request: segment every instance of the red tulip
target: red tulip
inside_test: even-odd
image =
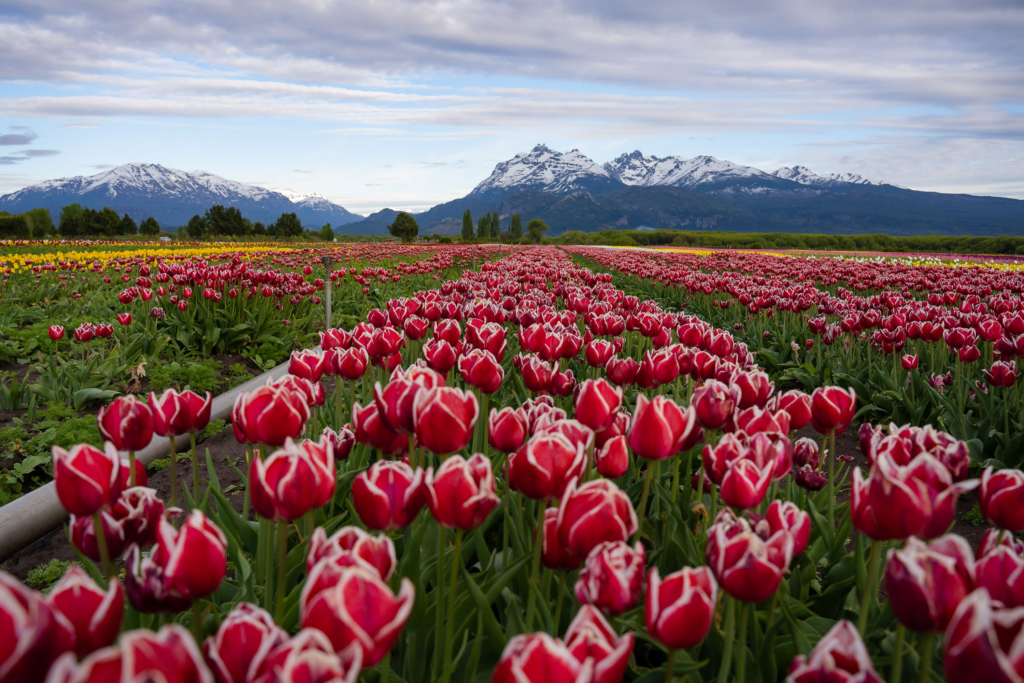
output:
[[[390,579],[397,564],[394,543],[386,535],[373,536],[358,527],[345,525],[328,538],[323,527],[317,527],[311,536],[306,561],[307,573],[312,572],[313,567],[322,559],[327,558],[339,566],[361,566],[374,570],[385,583]]]
[[[282,449],[277,450],[265,459],[255,457],[251,462],[248,478],[253,508],[260,516],[275,521],[299,519],[314,507],[316,494],[322,475],[308,452],[289,438]],[[329,455],[332,464],[331,471],[333,475],[333,456]]]
[[[509,640],[492,675],[491,683],[593,683],[594,663],[589,657],[581,663],[560,641],[542,632],[516,635]]]
[[[607,340],[596,339],[585,345],[584,354],[587,363],[592,367],[605,367],[615,352],[613,344]]]
[[[1008,608],[1024,607],[1024,555],[1019,548],[1012,545],[1002,544],[981,555],[982,548],[979,546],[979,558],[975,567],[975,586],[986,589],[993,600]],[[1005,533],[1003,538],[1011,536]]]
[[[594,380],[589,379],[581,383],[575,397],[575,418],[594,431],[599,431],[607,428],[616,417],[622,402],[623,392],[621,388],[614,387],[603,379]]]
[[[788,532],[793,538],[794,543],[792,553],[794,557],[803,553],[809,542],[811,526],[811,519],[809,514],[799,509],[797,505],[789,501],[774,500],[769,506],[763,520],[756,525],[755,529],[762,537],[769,538],[781,531]]]
[[[621,614],[635,605],[639,600],[643,587],[645,557],[644,548],[638,541],[633,548],[623,541],[600,543],[589,553],[581,570],[575,588],[577,599],[582,603],[591,604],[607,614],[616,615]]]
[[[543,544],[542,549],[542,563],[548,568],[568,571],[572,571],[579,567],[581,560],[579,556],[569,548],[561,543],[557,531],[558,508],[545,508]]]
[[[532,499],[545,501],[554,498],[560,498],[571,480],[582,477],[586,470],[587,458],[584,445],[580,443],[575,444],[560,433],[538,433],[508,458],[508,476],[510,488],[520,491]]]
[[[491,462],[479,453],[467,461],[461,456],[451,456],[435,471],[430,467],[426,476],[427,503],[433,516],[442,526],[469,531],[481,525],[499,501],[496,494]]]
[[[53,446],[52,451],[55,490],[62,505],[70,514],[82,516],[92,515],[115,504],[121,492],[120,459],[114,446],[108,442],[103,451],[87,444],[79,444],[67,451],[58,446]]]
[[[205,399],[189,390],[180,393],[173,389],[167,389],[159,399],[151,392],[149,399],[149,406],[153,415],[154,430],[158,435],[173,437],[194,432],[199,432],[206,428],[210,420],[212,397],[207,391]]]
[[[739,388],[731,388],[716,380],[707,380],[704,384],[696,389],[691,397],[690,404],[696,412],[696,419],[701,426],[706,429],[722,429],[728,423],[739,400]]]
[[[297,398],[306,403],[308,407],[320,406],[324,404],[326,400],[326,393],[322,385],[318,382],[311,382],[308,380],[292,374],[287,374],[275,381],[273,385],[285,388],[295,394]]]
[[[122,313],[115,316],[120,325],[125,326],[130,325],[133,319],[132,314],[130,313]]]
[[[915,354],[905,354],[900,358],[901,365],[905,370],[910,371],[917,369],[919,362],[919,357]]]
[[[507,346],[505,328],[497,323],[491,323],[473,324],[479,320],[474,319],[467,322],[466,339],[471,347],[491,353],[498,363],[502,362]]]
[[[734,431],[742,432],[750,436],[762,432],[770,434],[778,434],[784,437],[790,433],[791,427],[789,414],[784,410],[779,410],[775,412],[755,406],[742,410],[737,410],[734,414]]]
[[[767,373],[760,370],[752,370],[747,372],[738,372],[735,376],[732,383],[734,387],[738,388],[740,393],[737,405],[738,409],[745,409],[757,406],[762,408],[766,406],[769,397],[774,390],[774,383],[769,380]]]
[[[413,341],[418,341],[423,339],[426,335],[429,325],[428,321],[424,318],[413,315],[406,318],[402,324],[402,328],[404,333],[407,338]]]
[[[485,394],[492,394],[498,390],[504,378],[504,370],[496,358],[488,351],[475,348],[461,356],[458,362],[458,369],[464,381],[468,384],[478,389]]]
[[[327,369],[327,358],[322,352],[308,351],[293,351],[290,357],[288,368],[288,373],[292,375],[300,377],[314,383],[319,382]]]
[[[425,503],[426,492],[424,482],[424,471],[418,468],[414,471],[409,465],[401,461],[378,460],[366,471],[359,474],[353,482],[352,489],[353,504],[360,519],[368,528],[379,530],[403,528],[413,521]]]
[[[563,546],[570,548],[580,557],[587,557],[594,547],[605,542],[626,541],[638,528],[637,516],[630,500],[614,483],[606,479],[597,479],[577,487],[575,482],[570,483],[561,501],[557,526],[559,539]]]
[[[664,349],[649,351],[644,355],[642,366],[643,371],[657,384],[667,384],[673,382],[679,374],[679,364],[671,350]]]
[[[352,413],[352,426],[356,440],[382,452],[387,455],[392,455],[403,452],[408,446],[409,438],[405,435],[395,432],[388,428],[379,410],[377,402],[369,403],[364,409],[359,403],[353,404]]]
[[[261,443],[271,447],[279,447],[284,445],[287,439],[295,439],[300,437],[310,416],[310,409],[304,397],[293,391],[287,386],[268,384],[238,396],[233,411],[234,426],[250,443]]]
[[[334,653],[334,648],[326,635],[316,629],[308,627],[270,651],[262,661],[252,680],[258,683],[291,683],[299,681],[303,683],[357,683],[363,660],[362,648],[355,642],[339,655]]]
[[[794,465],[798,467],[809,465],[814,469],[818,469],[820,448],[817,442],[813,439],[804,437],[796,441],[794,445]]]
[[[488,439],[491,447],[503,453],[510,453],[516,451],[524,442],[528,434],[528,426],[525,416],[518,410],[506,406],[499,411],[493,408],[491,409],[488,421]]]
[[[640,369],[640,365],[632,358],[626,358],[620,359],[616,357],[612,357],[608,361],[605,367],[608,380],[612,383],[618,386],[631,386],[636,381],[637,375]]]
[[[157,681],[169,683],[212,683],[213,677],[192,637],[187,630],[176,624],[168,624],[155,633],[144,630],[136,630],[123,634],[116,645],[96,651],[77,664],[72,656],[66,656],[53,665],[46,683],[105,683],[109,681]]]
[[[791,664],[786,683],[883,683],[883,679],[874,670],[871,658],[855,626],[849,621],[841,620],[817,643],[809,656],[797,655]]]
[[[156,545],[150,559],[163,572],[163,580],[171,595],[178,596],[186,600],[193,600],[211,594],[220,584],[226,571],[226,552],[227,540],[223,533],[197,508],[185,520],[181,528],[177,530],[166,520],[161,521],[158,532]]]
[[[332,445],[333,452],[335,461],[343,461],[347,460],[352,450],[356,438],[350,428],[346,425],[336,432],[326,426],[321,434],[322,438],[328,439]]]
[[[145,547],[155,542],[157,528],[164,514],[164,504],[157,496],[155,490],[139,486],[125,490],[112,507],[99,513],[110,558],[120,557],[128,546],[135,543]],[[94,519],[90,516],[80,516],[72,515],[70,522],[71,538],[72,544],[81,552],[94,561],[99,562],[101,558],[96,541]]]
[[[246,683],[257,680],[257,675],[270,653],[288,640],[288,634],[275,624],[272,616],[264,610],[250,603],[241,602],[227,615],[214,636],[206,639],[203,645],[204,658],[218,683]]]
[[[912,630],[920,632],[933,632],[945,630],[958,605],[972,588],[973,576],[958,571],[957,564],[968,563],[973,570],[973,562],[970,548],[961,537],[947,537],[951,542],[930,547],[912,536],[902,549],[890,551],[885,573],[885,583],[892,610],[899,621]]]
[[[953,520],[959,494],[977,487],[977,480],[954,483],[948,470],[932,456],[926,454],[916,458],[906,467],[897,466],[888,454],[879,454],[866,482],[859,468],[854,471],[851,496],[851,511],[854,528],[875,540],[903,539],[913,536],[933,538],[945,532]]]
[[[983,472],[979,492],[979,504],[982,515],[990,523],[999,528],[1012,532],[1024,531],[1024,471],[1013,469],[1005,469],[997,471],[990,467]]]
[[[375,666],[392,647],[400,634],[412,610],[415,594],[413,583],[407,578],[402,578],[400,590],[397,597],[374,571],[358,566],[341,568],[329,561],[320,561],[308,576],[300,598],[301,624],[303,628],[317,629],[326,635],[336,652],[343,653],[355,643],[361,649],[364,666]]]
[[[436,337],[429,340],[423,345],[421,353],[429,366],[434,370],[444,376],[456,365],[458,357],[459,351],[445,340]]]
[[[576,380],[572,370],[566,370],[562,372],[555,372],[552,376],[549,388],[550,393],[555,396],[564,397],[572,395],[576,388]]]
[[[736,517],[730,509],[721,511],[713,526],[709,528],[705,552],[708,563],[724,591],[738,600],[755,603],[763,601],[774,593],[788,568],[793,554],[794,542],[792,535],[785,531],[779,531],[766,540],[761,539],[745,519]]]
[[[815,430],[820,434],[826,434],[833,432],[838,436],[845,432],[851,422],[856,411],[856,394],[854,389],[844,390],[835,386],[828,386],[815,389],[811,397],[811,422]]]
[[[714,618],[718,586],[713,574],[708,567],[688,568],[684,568],[661,579],[657,568],[652,568],[649,573],[645,611],[645,621],[648,634],[670,649],[687,649],[697,646],[707,634]]]
[[[676,454],[695,426],[696,412],[691,409],[682,410],[675,402],[664,396],[657,396],[651,401],[643,394],[638,394],[628,437],[630,446],[638,456],[653,460],[668,459]]]
[[[775,396],[773,410],[784,410],[790,415],[790,430],[796,431],[801,429],[811,422],[811,397],[807,394],[798,390],[791,390]]]
[[[364,348],[357,346],[353,346],[346,348],[332,348],[325,353],[326,361],[326,374],[353,381],[361,378],[365,374],[369,361],[369,355]]]
[[[752,451],[748,446],[726,469],[721,481],[720,495],[725,503],[734,508],[744,510],[759,506],[767,493],[768,487],[771,481],[775,466],[774,460],[767,459],[763,460],[747,457]]]
[[[631,418],[630,414],[621,408],[614,415],[606,428],[595,432],[595,446],[599,448],[603,447],[607,442],[618,436],[624,436],[628,434]],[[693,436],[693,432],[691,432],[691,437]]]
[[[629,452],[625,435],[621,435],[606,442],[595,454],[595,463],[597,471],[601,476],[611,479],[615,479],[625,474],[629,467]]]
[[[591,658],[593,662],[593,683],[619,683],[623,677],[633,650],[634,636],[631,632],[620,638],[599,611],[589,605],[584,605],[577,614],[566,631],[565,638],[566,647],[577,661],[584,662]]]
[[[139,487],[146,487],[148,484],[148,477],[145,466],[140,460],[134,460],[134,467],[128,459],[121,459],[120,478],[120,486],[122,491],[127,490],[131,486],[130,476],[133,468],[135,473],[136,479],[135,485]]]
[[[433,330],[433,338],[443,340],[454,346],[459,343],[462,334],[461,327],[458,321],[453,319],[442,319],[435,323]]]
[[[1014,363],[1002,361],[995,361],[989,369],[983,371],[988,383],[996,387],[1008,388],[1014,386],[1019,376]]]
[[[109,579],[107,590],[101,590],[87,573],[78,566],[71,566],[45,599],[51,607],[65,616],[72,625],[75,633],[75,653],[81,658],[98,649],[112,644],[119,634],[124,606],[124,598],[120,582],[115,578]]]
[[[541,393],[549,391],[552,380],[558,369],[558,365],[557,360],[553,365],[535,356],[527,356],[523,362],[521,370],[522,379],[525,387],[530,391],[536,393]]]
[[[43,680],[51,664],[63,654],[73,650],[75,646],[75,629],[71,622],[60,612],[52,607],[42,595],[24,586],[13,577],[0,570],[0,681],[16,683],[27,683]]]
[[[395,369],[387,385],[382,389],[379,382],[375,384],[374,395],[379,415],[388,429],[394,432],[409,434],[414,433],[414,418],[413,409],[416,396],[422,391],[444,385],[444,377],[427,367],[413,366],[406,371]]]
[[[101,408],[97,417],[98,427],[104,439],[113,443],[118,451],[136,451],[144,448],[151,442],[154,431],[153,416],[149,407],[131,394],[116,399],[108,405]]]
[[[445,455],[459,451],[469,445],[479,412],[479,407],[475,395],[457,388],[445,387],[437,387],[417,393],[413,409],[415,430],[418,441],[428,450],[436,454]]]
[[[51,325],[48,329],[48,334],[50,339],[55,341],[59,340],[63,338],[65,334],[65,328],[61,325]]]
[[[1021,679],[1021,673],[1024,669],[1024,611],[1019,609],[1005,610],[995,609],[986,590],[980,587],[962,600],[943,637],[945,672],[948,681],[984,681],[994,683],[1018,683]]]

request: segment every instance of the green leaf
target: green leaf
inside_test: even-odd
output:
[[[495,616],[491,607],[492,601],[485,596],[472,578],[465,566],[460,568],[465,584],[469,591],[472,598],[483,617],[484,624],[490,636],[496,644],[499,650],[503,649],[507,643],[504,633]]]

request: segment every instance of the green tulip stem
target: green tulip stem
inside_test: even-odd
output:
[[[527,603],[526,632],[531,632],[536,609],[536,595],[540,588],[540,571],[541,559],[544,541],[544,513],[548,502],[544,500],[538,507],[537,522],[531,576],[530,580],[536,588],[529,591]]]
[[[193,492],[194,502],[198,505],[200,501],[199,468],[197,452],[196,435],[195,431],[190,431],[190,438],[193,473]]]
[[[724,628],[724,647],[718,679],[718,683],[727,683],[729,679],[729,675],[733,657],[732,654],[735,637],[735,600],[727,595],[724,599],[726,614]]]
[[[287,572],[287,550],[288,522],[282,519],[278,524],[278,576],[277,595],[275,609],[275,620],[279,623],[283,621],[285,603]]]
[[[460,568],[463,530],[456,529],[453,559],[448,596],[447,618],[445,626],[444,665],[442,683],[449,683],[452,671],[453,637],[453,626],[455,619],[455,613],[458,573]]]
[[[385,655],[380,665],[379,679],[380,683],[388,683],[391,671],[390,659],[391,659],[390,649]]]
[[[250,503],[250,497],[249,486],[246,484],[243,497],[242,519],[248,520],[248,515]],[[248,477],[253,454],[252,444],[247,444],[246,449],[246,468],[245,472],[247,478]]]
[[[192,601],[193,631],[193,636],[197,644],[201,645],[203,641],[203,627],[199,605],[199,600],[197,599]]]
[[[669,649],[665,670],[665,683],[671,683],[673,676],[675,653],[676,653],[675,649]]]
[[[171,486],[170,507],[177,507],[177,491],[178,487],[177,460],[175,442],[174,436],[169,436],[170,455]]]
[[[103,569],[104,577],[108,579],[116,575],[116,569],[111,562],[105,536],[104,529],[102,522],[101,514],[98,512],[93,514],[94,533],[96,537],[97,545],[101,560],[101,564]]]
[[[897,623],[896,640],[893,652],[893,662],[890,679],[891,683],[900,683],[902,674],[903,647],[905,636],[905,627],[901,623]]]
[[[134,450],[128,450],[129,462],[129,487],[135,487],[136,485],[135,458],[135,454]]]
[[[553,636],[557,637],[558,633],[560,633],[560,625],[563,600],[568,572],[562,571],[560,573],[560,577],[556,602],[556,607],[553,625]]]
[[[921,663],[919,679],[920,683],[926,683],[928,682],[932,665],[934,644],[935,638],[934,634],[929,632],[925,634],[920,642],[920,653]]]
[[[640,505],[637,511],[638,525],[634,539],[634,543],[639,539],[642,533],[642,529],[645,519],[647,500],[648,500],[653,470],[655,466],[655,461],[648,461],[645,473],[641,498]]]
[[[444,571],[445,565],[444,554],[447,531],[445,527],[438,524],[437,531],[437,588],[435,592],[437,596],[435,606],[436,610],[435,631],[436,636],[435,659],[440,666],[443,641],[440,635],[443,631],[445,596],[444,579]]]
[[[836,458],[835,449],[835,430],[830,430],[829,434],[830,442],[828,453],[828,491],[827,495],[828,501],[828,520],[829,528],[834,530],[835,526],[835,516],[834,512],[835,502],[834,477],[834,471]]]
[[[343,382],[342,378],[339,374],[337,377],[334,395],[335,408],[337,419],[336,430],[340,431],[344,423],[343,420],[343,412],[342,408],[343,404],[342,394],[343,386]]]
[[[740,612],[739,625],[737,633],[738,646],[736,652],[737,661],[736,683],[745,683],[746,655],[746,638],[748,627],[748,621],[751,604],[743,601],[740,608]]]
[[[868,618],[874,601],[873,591],[879,568],[881,558],[882,542],[877,540],[872,540],[871,545],[871,550],[868,563],[868,574],[864,587],[861,601],[858,628],[859,633],[863,639],[866,632]]]

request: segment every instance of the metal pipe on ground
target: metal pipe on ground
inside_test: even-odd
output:
[[[56,494],[53,481],[15,500],[0,508],[0,562],[4,561],[65,522],[69,518]],[[211,408],[211,420],[228,420],[237,396],[263,385],[269,379],[276,380],[287,374],[288,363],[286,362],[250,380],[241,385],[213,398]],[[155,436],[150,445],[136,453],[136,459],[147,465],[153,461],[169,454],[169,439]],[[179,454],[191,448],[188,434],[176,438],[175,447]]]

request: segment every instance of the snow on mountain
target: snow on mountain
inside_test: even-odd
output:
[[[771,174],[774,176],[806,185],[827,186],[837,183],[873,185],[884,183],[876,183],[857,174],[851,173],[835,173],[824,176],[816,174],[806,167],[798,165],[793,167],[782,167]]]
[[[361,217],[315,193],[286,195],[280,192],[228,179],[203,171],[185,172],[155,164],[129,163],[92,175],[50,180],[28,186],[10,194],[0,197],[0,210],[19,210],[42,207],[58,212],[60,207],[72,203],[98,209],[106,206],[136,217],[154,216],[161,224],[179,225],[187,222],[190,216],[202,213],[214,204],[237,207],[248,219],[266,222],[275,220],[281,213],[295,211],[302,221],[314,226],[329,222],[335,225],[358,221]]]
[[[567,153],[556,152],[541,143],[527,153],[520,153],[510,160],[497,164],[491,175],[475,187],[470,194],[477,195],[489,192],[514,189],[528,189],[559,194],[577,191],[600,191],[617,185],[606,169],[575,149]]]
[[[610,175],[627,185],[642,186],[667,185],[681,187],[695,187],[700,185],[738,179],[746,179],[769,178],[768,174],[753,167],[739,165],[726,160],[720,160],[711,156],[700,156],[689,159],[677,156],[667,157],[644,156],[639,150],[628,154],[624,154],[603,166]]]

